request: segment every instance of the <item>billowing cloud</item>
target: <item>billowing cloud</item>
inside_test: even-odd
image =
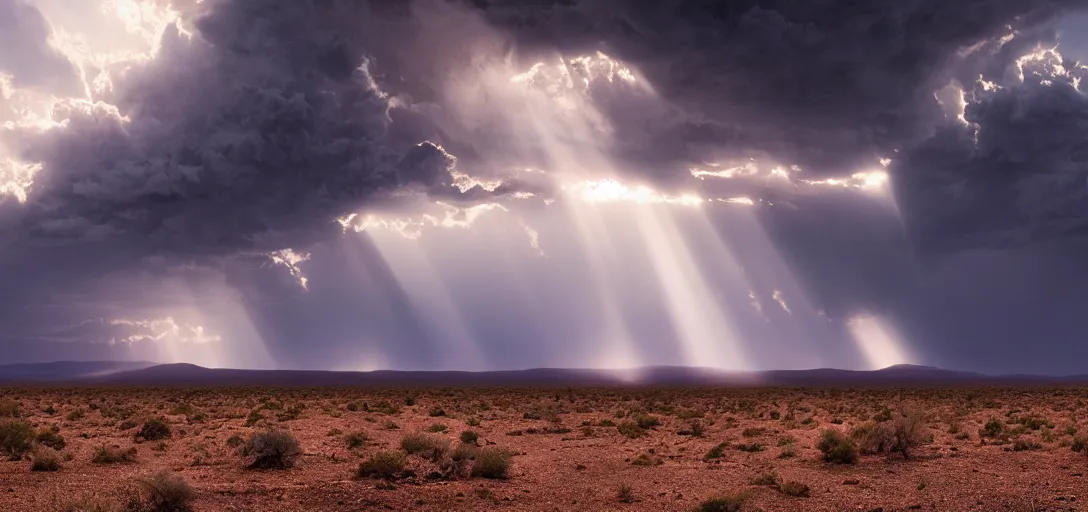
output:
[[[0,0],[0,281],[15,300],[0,301],[0,320],[16,344],[114,340],[138,347],[169,338],[171,347],[200,345],[218,363],[261,345],[270,361],[322,368],[331,361],[416,367],[452,362],[474,368],[578,363],[627,364],[641,353],[654,362],[691,363],[678,355],[716,354],[715,364],[737,367],[780,364],[777,354],[790,351],[789,364],[843,365],[941,354],[941,347],[859,353],[858,338],[888,337],[946,341],[953,331],[920,329],[914,320],[946,317],[914,302],[965,287],[943,267],[958,254],[1050,243],[1076,245],[1088,225],[1088,108],[1082,82],[1088,69],[1061,46],[1079,0],[960,0],[757,2],[579,0],[548,2],[181,0],[112,0],[67,7],[57,0]],[[211,295],[230,318],[202,306]],[[81,326],[61,335],[56,325]]]
[[[60,96],[83,96],[83,91],[79,69],[51,44],[52,28],[37,8],[26,0],[0,0],[0,48],[5,48],[0,54],[0,77],[7,75],[14,87],[37,89]],[[2,98],[0,102],[0,110],[4,106],[3,102],[9,98]]]

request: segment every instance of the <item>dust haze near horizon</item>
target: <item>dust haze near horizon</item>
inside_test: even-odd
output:
[[[743,370],[831,367],[863,370],[906,363],[991,373],[1075,374],[1088,364],[1088,264],[1088,65],[1088,1],[923,0],[855,2],[558,0],[529,2],[428,0],[0,0],[0,363],[64,360],[150,360],[235,368],[406,369],[622,368],[681,364]]]

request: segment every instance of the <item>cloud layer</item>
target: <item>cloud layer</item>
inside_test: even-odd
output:
[[[832,340],[847,333],[843,319],[861,312],[892,315],[927,339],[949,335],[916,327],[937,314],[914,303],[943,287],[964,287],[945,273],[961,258],[1014,262],[978,252],[1015,249],[1027,261],[1039,261],[1041,244],[1060,244],[1066,254],[1082,254],[1079,240],[1088,229],[1088,106],[1082,83],[1088,68],[1063,55],[1063,20],[1086,4],[1078,0],[849,1],[633,2],[598,0],[516,3],[500,1],[145,0],[146,18],[121,20],[131,40],[148,43],[151,51],[102,53],[89,49],[103,40],[78,35],[78,20],[58,15],[50,1],[0,0],[0,279],[16,298],[0,301],[0,321],[13,325],[21,347],[65,325],[81,325],[82,339],[154,339],[150,322],[204,292],[185,291],[186,300],[153,298],[167,280],[200,283],[241,296],[245,335],[264,339],[278,361],[302,358],[290,340],[312,336],[326,345],[307,366],[351,353],[360,338],[398,364],[435,364],[464,355],[456,364],[492,366],[551,361],[549,353],[500,357],[502,340],[526,335],[509,318],[579,316],[560,306],[534,306],[511,282],[558,300],[580,281],[555,260],[602,270],[616,264],[646,271],[630,284],[602,279],[590,288],[631,288],[667,296],[657,283],[662,259],[697,262],[708,290],[721,285],[719,308],[756,316],[747,334],[785,340],[796,333],[763,331],[768,310],[815,329],[835,362],[852,357]],[[384,229],[414,236],[451,227],[425,257],[383,239],[356,248],[343,231]],[[715,248],[697,238],[705,224],[664,209],[695,205],[745,268],[732,290]],[[593,220],[575,204],[596,201],[603,193],[613,202],[642,203],[660,225],[631,216]],[[461,336],[489,347],[472,357],[450,346],[449,321],[431,325],[434,308],[470,319]],[[581,330],[537,325],[533,339],[608,337],[588,325],[616,312],[583,317]],[[635,228],[689,241],[663,255],[627,238]],[[490,258],[528,276],[473,287]],[[608,261],[586,239],[641,253]],[[189,332],[199,319],[178,319],[178,329],[214,345],[230,336]],[[450,255],[474,254],[474,243],[506,248],[449,266]],[[335,281],[336,273],[365,275],[366,290]],[[417,291],[406,285],[429,267],[439,268]],[[516,294],[496,317],[493,299]],[[665,347],[673,319],[657,323]],[[393,258],[415,258],[410,271],[388,260]],[[742,228],[725,218],[742,218],[760,229]],[[154,303],[130,316],[141,296]],[[637,300],[624,308],[653,310]],[[424,358],[412,342],[431,347]],[[507,248],[509,239],[532,250]]]

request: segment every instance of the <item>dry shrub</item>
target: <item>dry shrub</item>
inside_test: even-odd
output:
[[[137,438],[148,441],[161,440],[166,439],[171,437],[171,431],[169,426],[163,418],[152,418],[145,421],[140,430],[136,435]]]
[[[850,436],[859,446],[862,454],[883,454],[899,453],[908,459],[913,450],[925,442],[927,430],[924,412],[919,409],[913,408],[904,410],[894,415],[891,420],[877,423],[867,423],[857,426],[851,431]]]
[[[31,447],[31,443],[34,437],[34,430],[28,422],[21,420],[10,420],[0,423],[0,454],[6,456],[13,461],[18,461]]]
[[[378,452],[359,465],[356,475],[359,478],[380,478],[393,481],[404,474],[407,461],[406,456],[400,452]]]
[[[301,455],[302,451],[298,441],[292,434],[283,430],[271,430],[253,434],[247,442],[242,454],[252,459],[247,466],[251,469],[285,469],[293,466],[297,457]]]
[[[17,418],[21,416],[20,409],[20,403],[13,400],[5,399],[0,401],[0,418]]]
[[[749,493],[745,492],[737,492],[710,498],[702,502],[695,510],[697,512],[740,512],[744,504],[750,497]]]
[[[347,434],[344,438],[347,449],[355,449],[363,446],[368,439],[368,437],[366,433],[362,431],[358,431]]]
[[[450,446],[450,442],[446,439],[421,433],[411,433],[404,436],[401,440],[401,448],[407,453],[411,455],[416,455],[436,461],[440,460],[447,452]]]
[[[777,489],[784,494],[795,497],[808,497],[810,494],[810,487],[802,483],[794,481],[787,481],[777,485]]]
[[[860,452],[867,455],[880,454],[890,452],[894,442],[895,432],[890,422],[882,422],[878,423],[868,422],[856,426],[850,431],[850,436],[857,444]]]
[[[35,443],[42,445],[47,446],[56,450],[63,450],[66,445],[65,439],[59,435],[59,429],[55,426],[51,428],[39,431],[35,437]]]
[[[149,476],[136,479],[139,494],[137,498],[129,503],[127,508],[129,512],[190,512],[192,508],[191,503],[195,498],[196,494],[194,490],[181,476],[166,471],[162,471]]]
[[[826,429],[821,434],[820,438],[817,443],[816,447],[823,455],[823,461],[845,464],[852,464],[857,461],[858,455],[856,446],[852,440],[837,430],[833,429]]]
[[[60,504],[57,508],[57,512],[114,512],[115,508],[106,501],[96,496],[83,496],[83,497]]]
[[[31,451],[32,471],[58,471],[61,467],[61,461],[59,452],[47,446],[36,444]]]
[[[494,448],[488,448],[484,449],[480,449],[476,454],[471,473],[471,477],[480,477],[492,479],[504,479],[508,478],[508,472],[511,465],[511,456],[507,451]]]
[[[130,447],[127,449],[123,450],[118,446],[103,446],[96,449],[91,462],[98,464],[105,464],[135,462],[137,451],[136,447]]]

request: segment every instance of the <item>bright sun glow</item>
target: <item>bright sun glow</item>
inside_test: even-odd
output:
[[[669,195],[660,193],[649,187],[643,185],[629,186],[613,179],[600,179],[598,180],[584,180],[563,187],[563,191],[573,197],[587,203],[601,203],[624,202],[639,204],[671,204],[684,206],[697,207],[705,202],[702,198],[694,194]]]

